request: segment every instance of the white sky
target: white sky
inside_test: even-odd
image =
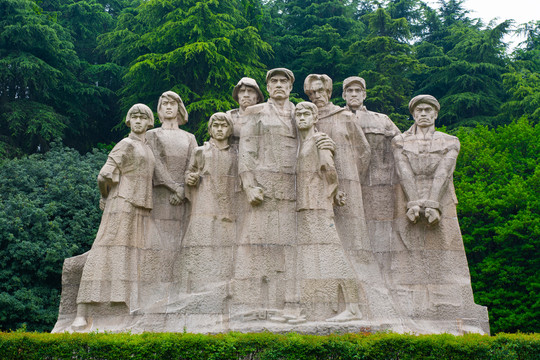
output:
[[[500,23],[507,19],[511,19],[515,20],[514,26],[534,20],[535,21],[540,20],[540,0],[465,0],[463,4],[464,8],[471,11],[468,17],[475,18],[481,18],[487,24],[497,17],[496,24]],[[516,37],[507,37],[505,41],[513,43],[513,47],[523,40]],[[436,9],[440,6],[437,0],[426,0],[431,7]]]
[[[507,19],[512,19],[516,20],[517,24],[524,23],[533,20],[540,20],[540,0],[465,0],[463,4],[465,8],[472,12],[468,15],[473,18],[480,17],[487,23],[494,18],[500,19],[496,22],[499,23]],[[432,8],[438,8],[439,4],[437,0],[426,0]]]
[[[540,20],[540,0],[465,0],[464,4],[465,8],[470,9],[472,17],[479,17],[488,22],[495,18],[499,18],[497,24],[507,19],[515,19],[517,24],[528,22],[532,20]]]

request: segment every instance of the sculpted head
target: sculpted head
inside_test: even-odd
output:
[[[213,114],[210,118],[208,122],[208,132],[212,138],[221,141],[229,138],[233,131],[233,123],[231,117],[227,114],[222,112],[218,112]]]
[[[295,79],[293,74],[290,70],[283,68],[276,68],[268,71],[266,77],[267,89],[269,93],[270,98],[279,100],[288,99]]]
[[[342,97],[346,102],[348,107],[352,110],[356,110],[363,106],[363,103],[366,97],[366,83],[364,79],[356,76],[346,78],[343,82],[343,92]]]
[[[153,128],[154,120],[154,116],[152,111],[147,105],[138,103],[132,106],[128,111],[126,118],[126,122],[127,126],[131,128],[132,132],[139,134],[147,131],[148,129]]]
[[[254,79],[247,77],[243,77],[233,89],[232,97],[239,104],[241,109],[244,110],[249,106],[254,105],[258,103],[262,103],[264,99],[263,95],[257,83]]]
[[[295,119],[297,127],[300,131],[304,130],[308,130],[316,124],[318,120],[318,107],[314,104],[310,102],[301,102],[296,105],[295,112]]]
[[[323,73],[323,75],[317,74],[311,74],[306,77],[304,84],[304,91],[308,96],[311,102],[313,102],[316,106],[320,108],[326,106],[329,102],[331,96],[333,83],[331,78]]]
[[[188,121],[188,114],[186,109],[182,100],[178,94],[172,91],[167,91],[162,94],[159,99],[157,108],[158,112],[158,116],[161,123],[167,120],[176,119],[178,125],[185,125]]]
[[[415,120],[415,124],[419,127],[429,127],[433,126],[440,110],[440,105],[436,98],[430,95],[418,95],[412,99],[409,103],[409,110]]]

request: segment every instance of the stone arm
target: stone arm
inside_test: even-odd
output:
[[[118,145],[124,145],[119,143],[113,150],[109,156],[106,162],[100,171],[97,178],[98,186],[101,196],[99,205],[101,210],[104,210],[107,198],[113,185],[118,183],[120,179],[120,174],[119,165],[117,161],[121,162],[123,157],[123,154]],[[118,159],[116,162],[114,159]]]
[[[166,168],[164,164],[156,157],[156,161],[154,169],[153,180],[153,186],[163,186],[170,190],[170,191],[174,193],[178,193],[179,187],[183,188],[183,184],[176,183],[172,178],[169,172]]]
[[[246,193],[248,200],[252,205],[256,205],[262,202],[264,198],[263,190],[256,181],[255,174],[255,170],[257,167],[261,149],[260,138],[261,140],[260,123],[254,119],[249,119],[242,128],[239,146],[239,161],[238,165],[239,169],[239,174],[243,188]]]
[[[119,182],[119,169],[117,163],[110,157],[108,157],[106,162],[100,171],[98,178],[98,185],[102,197],[107,198],[111,186]]]
[[[346,198],[346,194],[342,191],[338,191],[339,180],[335,166],[333,154],[331,150],[327,149],[318,149],[319,159],[319,170],[323,175],[325,179],[327,186],[327,198],[335,204],[333,205],[341,206],[345,205]]]
[[[191,186],[189,187],[194,187],[198,185],[201,174],[204,164],[203,147],[198,147],[192,152],[190,160],[187,171],[186,170],[185,181],[186,185]]]
[[[352,120],[347,122],[348,127],[348,131],[351,143],[354,149],[356,159],[356,163],[360,178],[363,178],[367,171],[371,160],[371,148],[363,131],[361,127],[357,121]]]
[[[171,202],[175,205],[183,200],[184,194],[183,184],[176,183],[173,179],[165,164],[161,161],[161,157],[159,153],[156,138],[156,134],[153,132],[147,132],[147,140],[156,160],[154,169],[153,180],[153,186],[164,186],[179,198],[178,201],[173,201],[171,197]]]
[[[429,197],[424,204],[426,208],[432,208],[440,211],[440,200],[445,192],[448,191],[448,185],[451,181],[456,164],[457,157],[460,149],[459,139],[458,141],[456,137],[449,140],[443,139],[439,141],[447,141],[449,142],[446,154],[444,156],[441,160],[435,172],[433,182],[430,190]]]
[[[403,149],[404,141],[402,136],[398,135],[392,139],[392,145],[396,169],[402,188],[408,200],[407,207],[407,215],[411,221],[416,222],[420,215],[420,210],[422,203],[417,190],[415,180],[415,175],[407,158],[403,153]]]

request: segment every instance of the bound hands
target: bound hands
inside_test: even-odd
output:
[[[263,202],[264,198],[264,192],[262,188],[252,186],[254,187],[249,187],[246,189],[246,193],[248,200],[251,205],[257,205]]]

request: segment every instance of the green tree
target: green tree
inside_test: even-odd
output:
[[[505,99],[505,93],[501,85],[502,75],[508,71],[507,66],[506,45],[503,41],[503,36],[509,33],[511,22],[507,21],[481,29],[481,23],[474,23],[466,17],[467,11],[460,8],[458,2],[451,1],[442,5],[439,21],[432,19],[436,26],[449,24],[449,27],[441,26],[438,35],[428,41],[423,41],[415,46],[417,58],[427,69],[412,78],[417,82],[415,93],[425,93],[435,95],[441,104],[441,111],[439,115],[439,123],[453,129],[458,126],[474,126],[478,124],[496,125],[501,122],[509,123],[498,116],[501,104]]]
[[[98,151],[82,156],[76,151],[53,143],[51,150],[44,155],[37,154],[17,159],[0,161],[0,329],[5,331],[10,329],[14,330],[26,323],[29,330],[50,331],[56,320],[60,295],[62,265],[65,258],[82,253],[90,248],[98,228],[101,215],[99,208],[99,192],[96,185],[96,179],[100,168],[106,160],[106,153]]]
[[[101,36],[101,46],[111,50],[107,52],[116,63],[128,67],[121,92],[121,103],[125,110],[134,103],[139,102],[155,105],[162,92],[172,90],[180,94],[187,106],[190,117],[189,130],[195,130],[201,139],[206,133],[205,122],[213,112],[224,111],[237,106],[231,98],[231,89],[241,77],[247,76],[262,80],[265,66],[260,60],[261,55],[270,51],[270,46],[261,39],[255,27],[251,26],[243,16],[245,9],[242,2],[231,0],[220,1],[214,0],[198,2],[191,0],[173,0],[169,2],[151,0],[140,3],[139,7],[128,9],[120,16],[117,28],[112,33]]]
[[[533,125],[523,119],[509,125],[490,130],[486,127],[480,126],[471,131],[462,128],[457,133],[462,145],[454,177],[459,204],[457,209],[469,263],[476,302],[489,308],[491,332],[536,332],[540,331],[540,231],[540,199],[537,194],[540,187],[540,124]]]
[[[109,97],[113,94],[112,90],[104,86],[119,71],[111,66],[95,66],[81,60],[76,52],[72,35],[69,30],[60,24],[57,12],[45,11],[32,1],[26,0],[5,0],[0,3],[0,11],[3,15],[0,21],[0,65],[4,70],[0,75],[0,154],[6,156],[12,156],[46,150],[53,139],[62,138],[82,150],[96,143],[96,137],[110,128],[106,123],[108,118],[104,113],[111,110],[112,103]]]
[[[296,95],[300,94],[304,97],[303,82],[306,76],[312,73],[327,74],[336,82],[336,90],[339,86],[339,82],[350,75],[342,65],[345,53],[351,44],[358,39],[365,36],[365,25],[355,19],[357,9],[355,1],[331,0],[321,0],[313,1],[297,0],[291,1],[275,0],[268,3],[269,10],[266,16],[272,16],[270,24],[262,33],[264,39],[271,43],[276,57],[269,60],[268,67],[286,67],[293,71],[297,80],[293,90]],[[335,95],[340,95],[340,91],[336,91]]]
[[[411,36],[407,21],[403,18],[393,20],[385,9],[379,8],[374,12],[366,15],[362,18],[368,23],[369,34],[366,38],[352,44],[346,54],[346,62],[349,74],[364,77],[367,84],[367,97],[365,103],[369,109],[389,115],[396,124],[403,130],[409,127],[412,123],[408,115],[407,105],[414,88],[414,83],[410,77],[420,72],[423,68],[415,58],[413,52],[413,47],[406,42]]]

